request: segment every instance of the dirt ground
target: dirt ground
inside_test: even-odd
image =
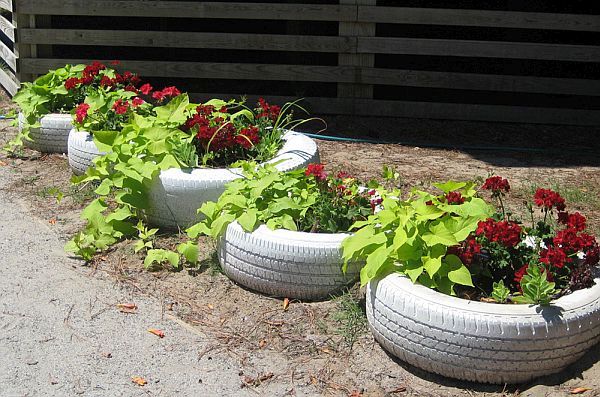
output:
[[[241,384],[259,393],[267,382],[289,382],[288,395],[295,395],[296,387],[309,387],[315,394],[347,396],[564,396],[577,387],[589,388],[585,396],[600,395],[600,344],[593,348],[583,359],[561,374],[537,380],[531,384],[507,387],[484,385],[457,381],[426,373],[396,360],[385,353],[368,332],[365,323],[363,293],[357,287],[326,302],[291,302],[286,311],[281,300],[256,294],[237,285],[221,274],[214,260],[214,244],[204,238],[201,242],[204,258],[199,267],[178,272],[168,271],[149,272],[143,269],[142,256],[133,253],[133,243],[125,241],[78,269],[84,275],[110,280],[162,300],[165,309],[189,324],[191,331],[210,335],[210,345],[198,354],[202,357],[223,354],[235,357],[247,371],[240,373]],[[434,141],[457,147],[449,140],[433,141],[434,133],[416,133],[407,138],[421,146],[318,141],[322,160],[330,170],[342,169],[364,179],[377,178],[384,163],[395,168],[400,174],[399,184],[405,190],[415,187],[428,188],[432,182],[448,180],[481,180],[492,173],[509,179],[513,190],[508,204],[518,207],[539,187],[552,187],[563,194],[571,208],[580,211],[589,218],[589,230],[600,236],[600,158],[597,154],[599,131],[569,127],[541,127],[523,126],[529,135],[514,140],[514,150],[481,150],[481,137],[468,139],[468,131],[477,129],[495,136],[493,144],[507,146],[507,135],[521,129],[514,125],[499,125],[496,135],[492,124],[448,122],[449,129],[460,132],[462,149],[425,148]],[[80,210],[93,196],[92,187],[72,189],[69,184],[70,170],[64,155],[39,155],[26,149],[19,158],[1,158],[2,164],[16,174],[16,182],[8,190],[26,202],[33,214],[48,223],[65,241],[83,225],[78,216]],[[415,120],[380,121],[386,130],[377,136],[393,134],[394,129],[426,128]],[[343,120],[333,119],[332,131],[356,135],[364,121],[346,125]],[[181,239],[175,235],[159,235],[156,246],[173,248]],[[2,141],[16,133],[5,121],[1,121]],[[53,195],[57,189],[65,192],[65,198],[58,204]],[[556,139],[573,136],[569,144],[561,145]],[[545,145],[534,134],[553,137]],[[444,122],[422,121],[424,125],[442,126]],[[528,141],[534,143],[527,148],[521,146]],[[11,106],[4,101],[3,109]]]

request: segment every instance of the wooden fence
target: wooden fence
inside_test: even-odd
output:
[[[134,0],[0,0],[0,7],[11,12],[12,18],[0,17],[0,29],[3,34],[0,52],[6,66],[0,72],[0,82],[8,92],[14,93],[18,83],[66,63],[121,59],[124,66],[158,83],[176,83],[199,99],[215,96],[247,95],[251,99],[260,94],[276,102],[305,96],[307,106],[317,113],[566,124],[600,125],[600,14],[580,6],[537,6],[514,0],[490,2],[465,1],[470,8],[456,8],[455,1],[398,1],[364,0],[314,1],[310,4],[285,1],[274,3]],[[479,3],[494,5],[483,8]]]

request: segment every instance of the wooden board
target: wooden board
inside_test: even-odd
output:
[[[14,71],[17,69],[16,57],[15,55],[4,43],[0,42],[0,56],[5,63]]]
[[[335,5],[259,3],[229,2],[196,2],[182,1],[112,0],[17,0],[18,12],[34,14],[108,16],[134,15],[138,17],[209,18],[285,20],[284,19],[300,20],[333,21],[354,20],[356,16],[356,7]]]
[[[13,75],[8,73],[0,68],[0,83],[6,90],[10,95],[14,95],[18,90],[20,86]]]
[[[0,14],[0,31],[5,35],[6,35],[13,43],[15,38],[15,34],[14,30],[15,28],[12,23],[2,16]]]
[[[179,62],[161,61],[147,62],[143,61],[121,61],[121,68],[135,71],[142,76],[182,78],[246,79],[251,80],[300,81],[325,82],[338,81],[351,82],[355,80],[355,68],[350,66],[286,65],[262,64],[224,63]],[[38,74],[69,64],[87,63],[91,60],[85,59],[55,59],[23,58],[20,64],[23,71],[27,73]],[[103,60],[104,63],[110,60]]]
[[[408,38],[369,37],[358,37],[357,52],[384,54],[403,54],[445,56],[526,59],[587,62],[600,62],[600,46],[572,45],[537,43],[466,40],[432,39]]]
[[[600,15],[585,15],[550,13],[499,11],[479,10],[396,7],[378,7],[358,6],[358,20],[366,22],[401,24],[415,24],[438,25],[465,26],[490,27],[528,29],[562,30],[600,32]]]
[[[290,51],[327,52],[355,52],[357,39],[346,37],[252,34],[224,33],[137,31],[49,29],[19,29],[21,43],[26,44],[88,45],[117,46],[126,46],[180,48],[240,49],[245,50]]]
[[[12,12],[13,8],[13,4],[12,0],[0,0],[0,8],[7,10],[11,12]]]

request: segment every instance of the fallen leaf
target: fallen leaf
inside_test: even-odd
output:
[[[207,306],[209,310],[213,310],[214,309],[214,305],[210,304],[205,305]]]
[[[395,389],[389,392],[390,394],[401,393],[405,392],[408,389],[404,386],[400,386]]]
[[[144,378],[138,376],[134,376],[131,378],[133,383],[135,383],[140,386],[144,386],[148,383],[147,382]]]
[[[148,329],[148,333],[149,332],[159,337],[160,338],[164,338],[165,335],[163,331],[162,330],[154,329]]]
[[[495,299],[487,297],[484,297],[479,300],[482,302],[491,303],[495,303],[496,301]]]
[[[4,161],[0,160],[0,166],[5,166],[8,164]]]
[[[102,352],[101,355],[106,358],[112,358],[112,354],[109,352]]]
[[[117,308],[118,308],[120,312],[125,313],[132,314],[136,313],[137,309],[137,305],[136,305],[132,303],[119,303],[121,304],[117,304]]]
[[[570,394],[581,394],[586,392],[587,391],[591,390],[590,388],[582,387],[578,387],[573,389],[570,391]]]
[[[57,221],[55,218],[51,218],[48,222],[50,223],[48,224],[54,225],[58,222]]]
[[[283,303],[283,309],[285,312],[288,308],[290,303],[289,298],[284,298]]]
[[[263,339],[263,341],[262,339],[259,343],[259,348],[262,349],[267,345],[267,341]]]
[[[327,354],[331,354],[331,351],[327,348],[322,348],[321,350],[322,352]]]
[[[363,395],[360,391],[356,390],[354,390],[348,394],[348,397],[362,397]]]

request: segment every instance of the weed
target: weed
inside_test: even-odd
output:
[[[366,325],[367,323],[365,314],[361,306],[355,297],[351,292],[347,292],[334,299],[334,301],[337,305],[337,311],[333,313],[333,319],[337,322],[338,326],[336,332],[343,337],[344,341],[351,350],[358,337],[366,331]]]
[[[38,175],[32,175],[28,176],[25,176],[21,178],[21,182],[25,185],[29,185],[33,186],[40,178],[40,176]]]

